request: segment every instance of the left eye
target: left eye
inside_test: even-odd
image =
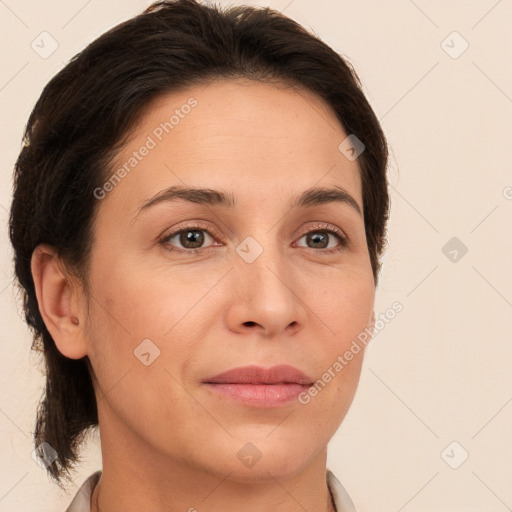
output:
[[[308,248],[319,249],[329,249],[339,247],[345,245],[346,241],[342,236],[333,230],[324,229],[320,230],[311,231],[303,235],[300,239],[306,238],[306,244],[310,243],[315,245],[312,247],[307,245]],[[332,239],[337,239],[339,243],[339,246],[333,245],[329,245]]]

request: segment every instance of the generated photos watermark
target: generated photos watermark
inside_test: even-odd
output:
[[[339,374],[362,349],[361,343],[364,347],[374,337],[380,332],[395,318],[397,314],[403,310],[403,306],[399,301],[395,301],[384,313],[380,313],[372,328],[365,328],[365,330],[358,334],[357,338],[352,341],[350,348],[346,350],[343,354],[338,356],[335,362],[324,372],[320,378],[305,391],[299,394],[298,401],[304,405],[308,404],[311,400],[311,398],[315,396],[325,388],[327,384]]]
[[[185,103],[175,110],[168,120],[161,123],[148,135],[144,143],[138,149],[133,151],[131,156],[109,177],[102,186],[95,188],[93,194],[96,199],[101,200],[105,198],[108,192],[112,191],[131,171],[139,165],[139,164],[164,138],[168,134],[198,105],[198,101],[194,97],[190,97]]]

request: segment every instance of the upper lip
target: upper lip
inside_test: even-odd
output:
[[[265,368],[253,365],[234,368],[220,374],[208,378],[203,382],[208,383],[243,384],[268,384],[295,383],[303,385],[307,385],[312,384],[313,380],[303,372],[293,366],[283,364]]]

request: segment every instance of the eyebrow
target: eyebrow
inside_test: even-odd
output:
[[[168,202],[180,199],[197,204],[213,206],[220,206],[231,209],[235,207],[236,203],[233,194],[206,188],[195,188],[179,186],[171,186],[148,199],[144,203],[137,211],[135,218],[143,211],[162,202]],[[357,202],[346,190],[341,187],[336,186],[332,188],[322,188],[314,187],[306,190],[292,202],[291,208],[305,208],[330,203],[338,203],[345,204],[349,206],[362,216],[361,208]]]

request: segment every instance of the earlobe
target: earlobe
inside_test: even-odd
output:
[[[39,310],[42,318],[58,349],[64,356],[74,359],[78,359],[87,355],[87,346],[83,331],[83,325],[80,325],[79,315],[79,305],[76,299],[76,289],[66,273],[55,248],[46,244],[39,244],[32,253],[31,268]]]

